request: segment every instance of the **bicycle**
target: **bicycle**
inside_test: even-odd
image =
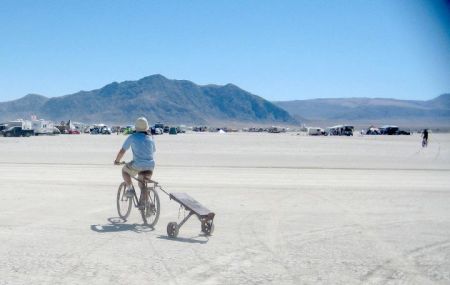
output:
[[[144,186],[138,199],[135,189],[133,185],[131,191],[132,195],[130,198],[127,194],[127,184],[123,181],[119,186],[117,194],[117,208],[119,216],[125,221],[126,221],[130,214],[133,203],[136,208],[139,208],[144,224],[153,227],[157,224],[159,218],[160,212],[160,201],[158,193],[156,191],[156,187],[163,191],[161,187],[156,181],[149,179],[145,179],[141,180],[132,176],[131,178],[143,184]],[[144,202],[144,195],[145,191],[147,195],[145,195],[147,199]],[[123,161],[119,164],[125,164]],[[153,184],[151,186],[148,184]]]
[[[423,148],[427,147],[428,143],[428,139],[424,138],[423,138],[422,142],[422,146]]]

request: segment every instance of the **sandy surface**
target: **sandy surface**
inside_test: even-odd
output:
[[[135,208],[126,223],[118,223],[115,201],[116,190],[121,181],[120,168],[111,164],[125,136],[93,136],[89,135],[21,138],[0,138],[1,197],[0,202],[0,284],[419,284],[450,284],[450,135],[431,134],[429,149],[420,149],[420,136],[384,137],[308,137],[291,134],[206,134],[157,136],[157,167],[154,176],[169,192],[187,192],[216,213],[214,236],[208,237],[200,235],[200,223],[193,217],[180,231],[179,238],[172,240],[166,237],[166,223],[178,220],[178,205],[161,193],[162,209],[160,221],[154,230],[142,226],[140,216]]]

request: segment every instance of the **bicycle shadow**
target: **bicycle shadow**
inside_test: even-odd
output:
[[[100,233],[109,233],[114,232],[131,231],[137,233],[141,233],[150,232],[154,231],[154,228],[152,227],[141,224],[127,224],[121,219],[117,217],[112,217],[107,219],[109,223],[110,224],[98,225],[100,224],[95,225],[91,225],[90,228],[93,231]]]

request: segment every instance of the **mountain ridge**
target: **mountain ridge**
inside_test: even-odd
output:
[[[206,85],[199,85],[187,80],[171,80],[159,74],[144,77],[135,81],[112,82],[100,88],[87,91],[82,91],[57,97],[48,98],[41,95],[28,95],[16,100],[0,103],[0,120],[10,120],[19,117],[28,118],[32,115],[56,121],[70,119],[89,123],[104,122],[122,124],[133,122],[137,116],[145,116],[152,122],[160,121],[176,124],[213,124],[236,123],[279,124],[297,124],[296,120],[283,109],[260,97],[244,90],[233,84],[219,85],[210,84]]]
[[[450,126],[450,94],[446,93],[429,100],[405,100],[385,98],[368,98],[364,97],[348,98],[324,98],[303,100],[281,101],[272,102],[287,111],[293,116],[301,115],[307,122],[321,124],[345,122],[362,125],[371,123],[378,124],[408,124],[412,126],[424,125],[443,126]]]
[[[356,125],[379,124],[408,124],[412,126],[425,125],[450,126],[450,93],[446,93],[429,100],[404,100],[378,97],[326,98],[270,102],[258,96],[246,91],[231,83],[223,85],[212,84],[200,85],[188,80],[168,79],[159,73],[133,81],[112,82],[100,88],[87,91],[83,90],[58,97],[48,97],[38,94],[30,94],[18,99],[0,103],[0,121],[11,120],[19,118],[28,118],[32,115],[56,121],[71,119],[88,123],[104,122],[121,124],[132,123],[137,116],[146,116],[152,122],[160,121],[175,124],[202,124],[217,125],[221,124],[292,125],[301,123],[325,126],[330,124],[347,123]]]

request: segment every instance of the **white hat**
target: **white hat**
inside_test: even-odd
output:
[[[144,132],[148,130],[149,128],[148,122],[146,118],[145,117],[141,117],[137,119],[135,124],[135,128],[137,132]]]

